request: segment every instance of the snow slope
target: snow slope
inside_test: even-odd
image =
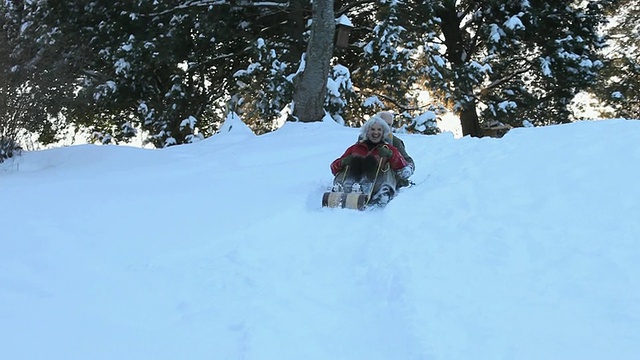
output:
[[[255,137],[240,123],[226,124],[225,131],[201,142],[162,150],[86,145],[32,152],[0,165],[0,197],[4,208],[0,217],[0,359],[157,359],[334,359],[521,359],[637,359],[640,353],[640,186],[640,121],[609,120],[513,130],[501,139],[454,138],[450,133],[436,136],[400,135],[416,162],[415,187],[404,189],[386,208],[364,211],[320,208],[321,196],[332,180],[328,164],[356,140],[358,131],[331,123],[288,123],[276,132]]]

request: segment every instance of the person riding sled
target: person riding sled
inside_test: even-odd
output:
[[[391,130],[388,124],[379,116],[374,116],[361,127],[360,133],[363,138],[355,144],[346,149],[343,155],[333,161],[330,166],[334,179],[334,187],[335,191],[351,192],[356,190],[354,184],[361,186],[361,191],[371,193],[371,203],[386,203],[394,196],[397,185],[397,179],[408,179],[414,171],[401,154],[398,149],[388,142]]]
[[[391,139],[390,143],[397,148],[408,164],[411,168],[411,176],[415,171],[415,163],[412,157],[407,153],[405,145],[403,141],[392,132],[389,135]],[[377,113],[389,126],[393,131],[394,114],[388,111],[382,111]],[[410,186],[410,182],[408,177],[405,179],[397,177],[398,187]]]
[[[415,171],[415,163],[412,157],[407,153],[405,145],[403,141],[392,132],[391,131],[386,139],[391,145],[397,148],[408,164],[411,168],[411,176]],[[391,130],[393,129],[394,116],[392,112],[388,111],[380,111],[374,116],[378,116],[381,118],[387,123]],[[410,185],[409,177],[403,178],[396,176],[397,188],[408,186]],[[358,139],[359,140],[365,139],[363,135],[360,135]]]

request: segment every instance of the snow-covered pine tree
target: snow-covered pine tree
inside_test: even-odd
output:
[[[347,67],[338,64],[333,66],[328,78],[327,91],[325,103],[325,109],[335,121],[341,124],[351,124],[353,120],[353,116],[350,115],[348,106],[350,102],[355,102],[357,96],[352,84],[350,73]]]
[[[48,25],[41,20],[51,15],[49,9],[40,1],[7,1],[0,4],[0,36],[3,40],[0,44],[0,135],[4,156],[21,146],[32,145],[21,141],[36,135],[40,144],[47,144],[57,141],[59,133],[66,129],[65,123],[59,120],[61,113],[69,103],[76,79],[75,75],[71,68],[73,62],[69,55],[69,50],[61,43],[56,41],[56,28]]]
[[[95,135],[97,142],[125,141],[141,129],[151,136],[147,139],[157,147],[189,142],[200,137],[213,134],[222,120],[229,91],[228,83],[236,63],[235,53],[242,60],[242,51],[246,46],[246,40],[238,34],[244,21],[244,14],[236,12],[224,1],[205,3],[185,3],[179,0],[157,2],[146,1],[78,2],[42,2],[41,7],[48,9],[48,16],[41,19],[48,27],[56,29],[56,43],[64,45],[76,65],[75,78],[79,83],[69,88],[78,93],[72,103],[67,106],[66,120],[89,130]]]
[[[198,15],[179,8],[177,3],[167,2],[117,2],[117,4],[93,4],[86,9],[92,13],[108,13],[112,18],[112,22],[100,22],[97,26],[97,35],[101,37],[98,63],[100,71],[87,77],[81,95],[92,99],[98,108],[103,111],[103,126],[94,129],[94,134],[98,134],[102,143],[111,139],[125,139],[135,134],[134,128],[142,129],[149,134],[146,140],[158,148],[190,142],[200,137],[198,122],[203,114],[205,105],[209,99],[206,94],[206,78],[199,67],[201,53],[196,48],[209,41],[209,37],[202,34],[201,22],[207,21]],[[95,120],[90,126],[96,126]]]
[[[416,12],[421,8],[415,6],[414,2],[409,0],[380,0],[376,2],[375,13],[369,19],[373,24],[371,30],[360,43],[362,47],[362,60],[356,72],[357,86],[360,90],[359,96],[362,100],[361,111],[370,115],[382,109],[393,110],[399,115],[396,119],[401,122],[405,119],[410,125],[423,111],[418,104],[418,91],[422,77],[419,71],[419,51],[421,31],[419,29],[422,25],[416,25],[416,20],[421,16]],[[428,133],[438,132],[436,127],[424,131]],[[428,122],[423,124],[429,127],[436,123]],[[356,19],[362,19],[359,15]]]
[[[441,132],[437,124],[437,114],[436,109],[432,106],[430,106],[430,109],[412,117],[409,123],[398,128],[396,131],[400,133],[406,132],[419,133],[427,135],[433,135]]]
[[[609,42],[610,46],[604,49],[605,65],[597,86],[589,91],[595,94],[602,103],[610,108],[607,114],[602,114],[606,117],[619,117],[633,119],[640,119],[640,67],[640,1],[634,0],[623,0],[617,2],[608,15],[612,17],[610,25],[604,29],[610,38]]]
[[[427,64],[424,70],[429,75],[428,86],[433,92],[451,101],[461,120],[464,135],[481,136],[480,122],[496,120],[521,127],[521,120],[527,119],[536,124],[562,123],[572,119],[568,106],[573,97],[581,90],[592,86],[601,63],[598,52],[604,41],[596,30],[603,20],[604,7],[609,1],[566,1],[492,0],[476,1],[464,0],[459,2],[435,1],[423,4],[426,15],[424,48]]]
[[[13,29],[20,32],[20,46],[33,43],[38,46],[7,50],[12,54],[36,54],[36,62],[19,60],[22,65],[39,64],[32,73],[40,77],[25,77],[17,82],[30,96],[41,90],[34,111],[39,107],[46,118],[82,126],[94,131],[99,141],[125,141],[139,130],[149,133],[155,146],[185,143],[214,134],[223,119],[234,82],[233,74],[248,67],[256,60],[250,46],[261,36],[275,52],[274,61],[297,69],[306,48],[306,26],[311,14],[311,2],[307,0],[241,1],[105,1],[75,2],[6,0],[0,8],[5,13],[12,3],[33,9],[33,21],[15,21]],[[523,118],[540,125],[572,120],[567,105],[577,92],[591,86],[601,64],[595,52],[603,42],[595,30],[602,20],[602,9],[612,0],[572,1],[505,0],[459,1],[381,0],[361,2],[337,0],[332,20],[345,13],[354,24],[349,47],[329,55],[348,70],[358,101],[321,97],[319,103],[341,106],[340,115],[346,122],[362,120],[380,107],[413,117],[424,110],[410,107],[417,90],[428,89],[432,96],[455,107],[462,119],[466,133],[478,135],[480,121],[498,120],[518,125]],[[61,126],[53,122],[37,122],[45,126],[32,128],[46,139],[53,139]],[[286,101],[286,90],[281,99],[267,106],[271,109]],[[1,71],[12,70],[11,76],[23,73],[8,65]],[[634,98],[619,90],[608,93],[627,98]],[[635,87],[630,81],[623,91]],[[252,90],[259,94],[264,89],[257,87]],[[246,102],[260,99],[244,97]]]
[[[410,91],[416,81],[414,61],[416,51],[415,44],[410,41],[410,35],[403,26],[399,17],[400,8],[407,5],[400,1],[389,1],[381,0],[370,40],[364,46],[363,55],[365,62],[369,64],[369,68],[363,69],[360,83],[371,95],[375,95],[384,102],[388,103],[388,108],[396,106],[405,107],[415,105],[415,98]]]
[[[282,61],[277,51],[269,41],[259,38],[250,49],[254,54],[253,62],[244,69],[239,70],[234,74],[235,84],[232,90],[231,105],[247,125],[251,127],[256,134],[272,131],[277,128],[276,120],[280,117],[280,113],[291,100],[292,92],[292,84],[288,76],[291,72],[290,65]]]
[[[76,2],[43,2],[50,13],[42,21],[52,28],[56,29],[55,42],[61,44],[68,53],[68,58],[73,62],[73,74],[78,83],[73,87],[74,95],[65,110],[64,120],[91,134],[89,141],[105,143],[117,143],[125,141],[135,135],[134,129],[130,125],[133,120],[130,110],[135,109],[130,100],[135,99],[131,92],[125,92],[123,87],[119,87],[113,68],[117,68],[120,74],[124,73],[128,65],[123,58],[114,58],[114,54],[123,42],[127,41],[121,31],[126,31],[126,39],[136,30],[129,25],[130,19],[125,15],[134,11],[133,3],[116,1],[108,4],[97,2],[84,3]]]

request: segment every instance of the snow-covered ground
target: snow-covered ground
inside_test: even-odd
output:
[[[328,164],[356,139],[358,130],[331,123],[288,123],[276,132],[254,137],[240,122],[227,124],[231,129],[199,143],[159,150],[126,147],[82,145],[27,153],[0,166],[0,360],[231,359],[277,360],[500,359],[638,359],[640,350],[640,121],[613,120],[513,130],[501,139],[455,138],[449,133],[436,136],[400,135],[416,162],[415,187],[404,189],[386,208],[363,211],[321,208],[321,196],[332,180]]]

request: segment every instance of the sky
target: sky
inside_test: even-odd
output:
[[[330,163],[357,139],[358,131],[332,122],[288,123],[276,131],[256,137],[238,118],[229,118],[220,133],[197,143],[158,150],[112,145],[79,145],[27,152],[0,165],[0,197],[4,206],[0,220],[0,359],[22,360],[179,359],[323,360],[430,359],[497,360],[636,359],[640,351],[640,198],[640,121],[623,120],[589,121],[544,127],[513,129],[501,139],[458,137],[449,132],[434,136],[399,134],[416,163],[415,186],[402,189],[386,207],[361,210],[321,208],[321,196],[331,185]]]

